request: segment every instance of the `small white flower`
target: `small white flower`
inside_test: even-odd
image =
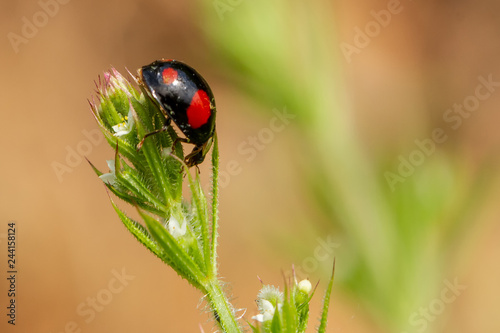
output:
[[[128,115],[124,118],[122,118],[123,122],[116,125],[112,126],[112,128],[115,132],[114,136],[118,137],[126,135],[130,133],[133,127],[134,123],[134,118],[132,113],[133,107],[131,103],[130,103]]]
[[[263,322],[264,321],[263,317],[264,318],[262,314],[258,314],[258,315],[252,317],[253,320],[256,320],[260,322]]]
[[[107,162],[110,172],[111,173],[107,173],[103,174],[100,176],[99,177],[102,181],[109,184],[113,186],[114,185],[116,180],[115,167],[115,161],[113,160],[109,160],[105,161]]]
[[[312,290],[312,285],[310,281],[306,279],[304,279],[299,282],[297,286],[299,290],[307,294]]]
[[[275,312],[275,308],[272,303],[267,300],[263,299],[261,301],[260,299],[260,304],[259,308],[262,313],[252,317],[252,319],[262,322],[270,320],[272,320],[273,317]],[[281,307],[281,304],[278,304],[278,311]]]
[[[185,217],[183,220],[181,226],[180,224],[176,217],[172,216],[171,216],[167,224],[168,230],[173,237],[176,238],[185,235],[187,228],[187,223]]]

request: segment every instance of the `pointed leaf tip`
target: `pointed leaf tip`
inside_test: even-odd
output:
[[[334,256],[333,263],[332,274],[329,282],[328,287],[325,293],[324,300],[323,308],[320,325],[318,329],[318,333],[325,333],[326,331],[328,315],[329,305],[331,294],[333,287],[334,278],[335,266],[335,258]]]

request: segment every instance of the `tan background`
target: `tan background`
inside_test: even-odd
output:
[[[242,163],[242,170],[221,193],[221,235],[220,254],[221,274],[231,285],[235,306],[247,309],[246,319],[256,313],[254,300],[260,286],[257,274],[267,283],[282,284],[281,271],[308,256],[321,232],[300,223],[290,223],[297,216],[307,216],[311,211],[290,166],[291,140],[297,133],[292,126],[280,134],[250,163],[245,163],[235,147],[268,124],[270,109],[252,100],[232,84],[223,65],[214,61],[198,23],[202,14],[194,1],[72,1],[61,6],[56,14],[16,53],[6,36],[10,32],[20,34],[23,16],[30,18],[41,9],[37,1],[3,1],[0,8],[1,54],[0,108],[1,112],[0,217],[0,331],[7,332],[60,333],[72,320],[85,332],[198,332],[200,322],[208,333],[213,327],[199,302],[200,295],[138,244],[121,225],[112,208],[102,185],[83,159],[59,180],[53,168],[53,162],[65,163],[68,148],[77,149],[86,139],[82,132],[97,128],[86,101],[93,92],[93,80],[111,65],[133,70],[160,57],[182,59],[201,71],[216,93],[219,113],[218,128],[221,144],[222,165],[234,158]],[[350,64],[344,63],[346,78],[356,115],[357,127],[367,150],[374,154],[395,137],[388,129],[400,128],[398,140],[412,140],[416,135],[411,129],[420,118],[405,111],[410,103],[418,111],[423,96],[431,96],[434,106],[428,118],[438,123],[443,110],[472,92],[477,76],[491,74],[500,81],[499,48],[499,4],[494,1],[475,1],[443,2],[418,1],[415,11],[405,11]],[[498,179],[492,178],[492,193],[484,202],[459,255],[450,262],[451,270],[468,288],[460,298],[446,309],[443,332],[500,332],[498,312],[500,305],[500,217],[497,199],[499,194]],[[499,119],[500,91],[481,106],[448,143],[464,154],[472,166],[480,159],[497,158],[500,142]],[[378,332],[360,305],[335,289],[328,332]],[[5,279],[6,248],[5,233],[9,220],[17,222],[18,299],[16,328],[6,325],[5,311],[7,286]],[[78,305],[107,287],[114,269],[123,269],[135,278],[88,324],[76,312]],[[369,11],[387,3],[337,1],[341,40],[351,41],[354,27],[369,20]],[[103,141],[84,154],[101,169],[112,156],[112,150]],[[284,234],[303,241],[304,252],[292,255],[286,250],[278,250]],[[310,327],[314,327],[321,300],[319,294],[314,298]],[[320,293],[325,289],[325,275],[319,273],[310,277],[314,282],[321,278]],[[438,78],[431,87],[422,85],[434,72]],[[244,1],[236,10],[244,10],[252,1]]]

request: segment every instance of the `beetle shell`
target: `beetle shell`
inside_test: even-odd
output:
[[[199,146],[204,145],[214,134],[216,113],[215,100],[212,92],[209,86],[202,76],[194,69],[186,64],[175,60],[159,60],[142,67],[139,71],[140,80],[152,99],[159,105],[165,117],[171,119],[185,135],[189,142]]]

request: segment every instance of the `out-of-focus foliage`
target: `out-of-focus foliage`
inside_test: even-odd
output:
[[[425,156],[425,163],[413,168],[411,175],[391,185],[388,170],[399,170],[399,154],[388,150],[383,156],[369,157],[363,150],[358,139],[339,69],[341,64],[335,25],[335,12],[328,1],[303,2],[278,0],[274,1],[258,0],[233,2],[217,8],[218,1],[205,0],[206,12],[218,13],[205,16],[204,29],[222,66],[240,74],[239,83],[242,89],[259,100],[272,106],[283,105],[297,116],[295,123],[301,133],[297,150],[308,152],[306,167],[300,171],[320,212],[340,229],[345,240],[344,258],[339,258],[339,277],[344,287],[357,297],[371,312],[384,328],[397,332],[410,328],[409,315],[433,298],[442,283],[443,268],[453,244],[461,235],[466,217],[470,217],[484,189],[484,179],[488,177],[487,171],[472,176],[455,161],[456,157],[443,151]],[[341,262],[348,262],[343,269]]]

